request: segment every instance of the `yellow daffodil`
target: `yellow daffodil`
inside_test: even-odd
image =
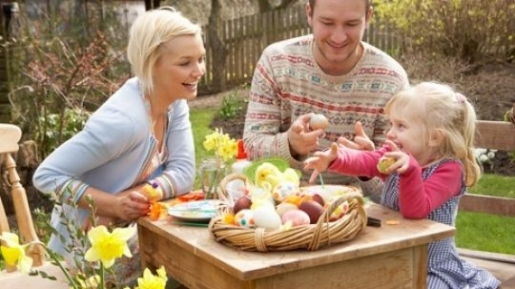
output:
[[[88,237],[91,243],[91,248],[85,253],[85,259],[90,262],[101,261],[105,268],[110,268],[113,264],[116,258],[120,258],[123,254],[128,257],[133,257],[127,244],[127,241],[135,234],[136,230],[133,226],[125,228],[115,228],[111,234],[104,225],[92,228],[88,233]]]
[[[228,134],[224,134],[222,130],[217,129],[211,134],[206,136],[203,144],[204,148],[208,151],[214,151],[216,156],[222,158],[225,163],[235,157],[237,153],[237,141],[231,138]]]
[[[29,244],[24,245],[20,245],[18,236],[16,234],[8,232],[2,232],[2,235],[0,235],[0,241],[4,244],[0,246],[0,250],[5,261],[8,266],[15,266],[21,272],[25,274],[29,273],[31,266],[32,268],[33,259],[26,255],[25,250]]]
[[[157,276],[152,274],[148,268],[145,269],[143,273],[143,277],[137,279],[138,287],[135,288],[138,289],[164,289],[166,284],[167,280],[166,272],[163,266],[158,269],[157,270]]]
[[[203,143],[204,148],[208,151],[215,150],[216,150],[217,142],[217,134],[216,132],[210,135],[207,135]]]

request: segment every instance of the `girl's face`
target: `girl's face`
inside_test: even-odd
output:
[[[178,99],[192,99],[196,97],[198,82],[205,72],[205,50],[201,35],[185,35],[174,38],[167,42],[162,44],[164,51],[156,63],[154,70],[154,90],[155,94],[166,99],[170,103]]]
[[[390,121],[391,127],[386,134],[386,138],[392,141],[404,152],[413,156],[418,161],[420,165],[425,165],[430,161],[431,149],[426,143],[425,132],[423,125],[418,121],[409,121],[401,116],[392,114],[390,117]]]

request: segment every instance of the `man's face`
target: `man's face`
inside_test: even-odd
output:
[[[330,74],[338,74],[333,72],[341,71],[348,72],[356,64],[359,59],[359,47],[366,28],[372,14],[372,9],[366,9],[366,0],[317,0],[314,9],[307,5],[306,10],[308,17],[308,22],[312,29],[315,43],[314,50],[315,59],[324,71]]]

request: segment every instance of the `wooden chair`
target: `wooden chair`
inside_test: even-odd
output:
[[[18,143],[21,138],[21,131],[19,127],[9,124],[0,124],[0,164],[4,165],[7,179],[11,190],[11,196],[13,201],[16,220],[19,230],[18,234],[22,243],[38,242],[39,240],[34,227],[30,209],[28,203],[26,192],[21,184],[13,154],[17,152],[19,148]],[[17,271],[15,267],[6,267],[6,270],[0,272],[0,287],[3,289],[25,288],[54,289],[69,288],[63,274],[57,266],[45,261],[45,250],[43,244],[37,244],[29,247],[28,254],[33,260],[33,267],[37,269],[57,278],[55,281],[36,276],[28,276]],[[3,204],[0,199],[0,233],[5,231],[9,232],[10,228]]]
[[[17,152],[19,148],[18,143],[21,138],[21,131],[19,127],[9,124],[0,124],[0,159],[5,168],[8,182],[11,188],[11,193],[17,224],[18,224],[20,241],[22,243],[39,242],[34,226],[25,190],[21,184],[20,180],[12,154]],[[42,265],[45,257],[45,250],[42,244],[29,245],[28,254],[33,260],[33,266],[38,267]],[[10,228],[2,202],[0,202],[0,232],[10,232]],[[6,270],[10,272],[16,269],[8,266]]]

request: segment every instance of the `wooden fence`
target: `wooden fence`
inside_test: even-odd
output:
[[[311,33],[307,20],[304,6],[298,6],[288,9],[280,10],[224,21],[222,33],[220,37],[228,51],[228,55],[226,59],[226,83],[228,87],[233,87],[250,82],[256,64],[264,48],[274,42]],[[393,28],[375,18],[365,33],[364,40],[369,43],[391,54],[397,54],[400,47],[400,38]],[[206,51],[206,74],[201,83],[199,93],[209,93],[209,89],[212,79],[213,61],[218,55],[213,55],[208,38],[206,36],[205,41]]]
[[[274,42],[311,33],[306,17],[304,6],[297,6],[291,8],[224,21],[223,30],[220,36],[228,51],[228,55],[226,59],[226,83],[228,89],[249,83],[252,77],[256,63],[265,47]],[[393,55],[398,54],[400,38],[393,28],[375,18],[365,33],[364,40]],[[9,92],[8,85],[9,61],[17,58],[11,55],[16,52],[4,47],[0,47],[0,121],[9,123],[10,115],[10,104],[7,97]],[[206,63],[206,73],[199,86],[199,94],[210,94],[213,80],[213,61],[217,56],[211,51],[209,39],[205,36],[205,44],[207,52]]]

